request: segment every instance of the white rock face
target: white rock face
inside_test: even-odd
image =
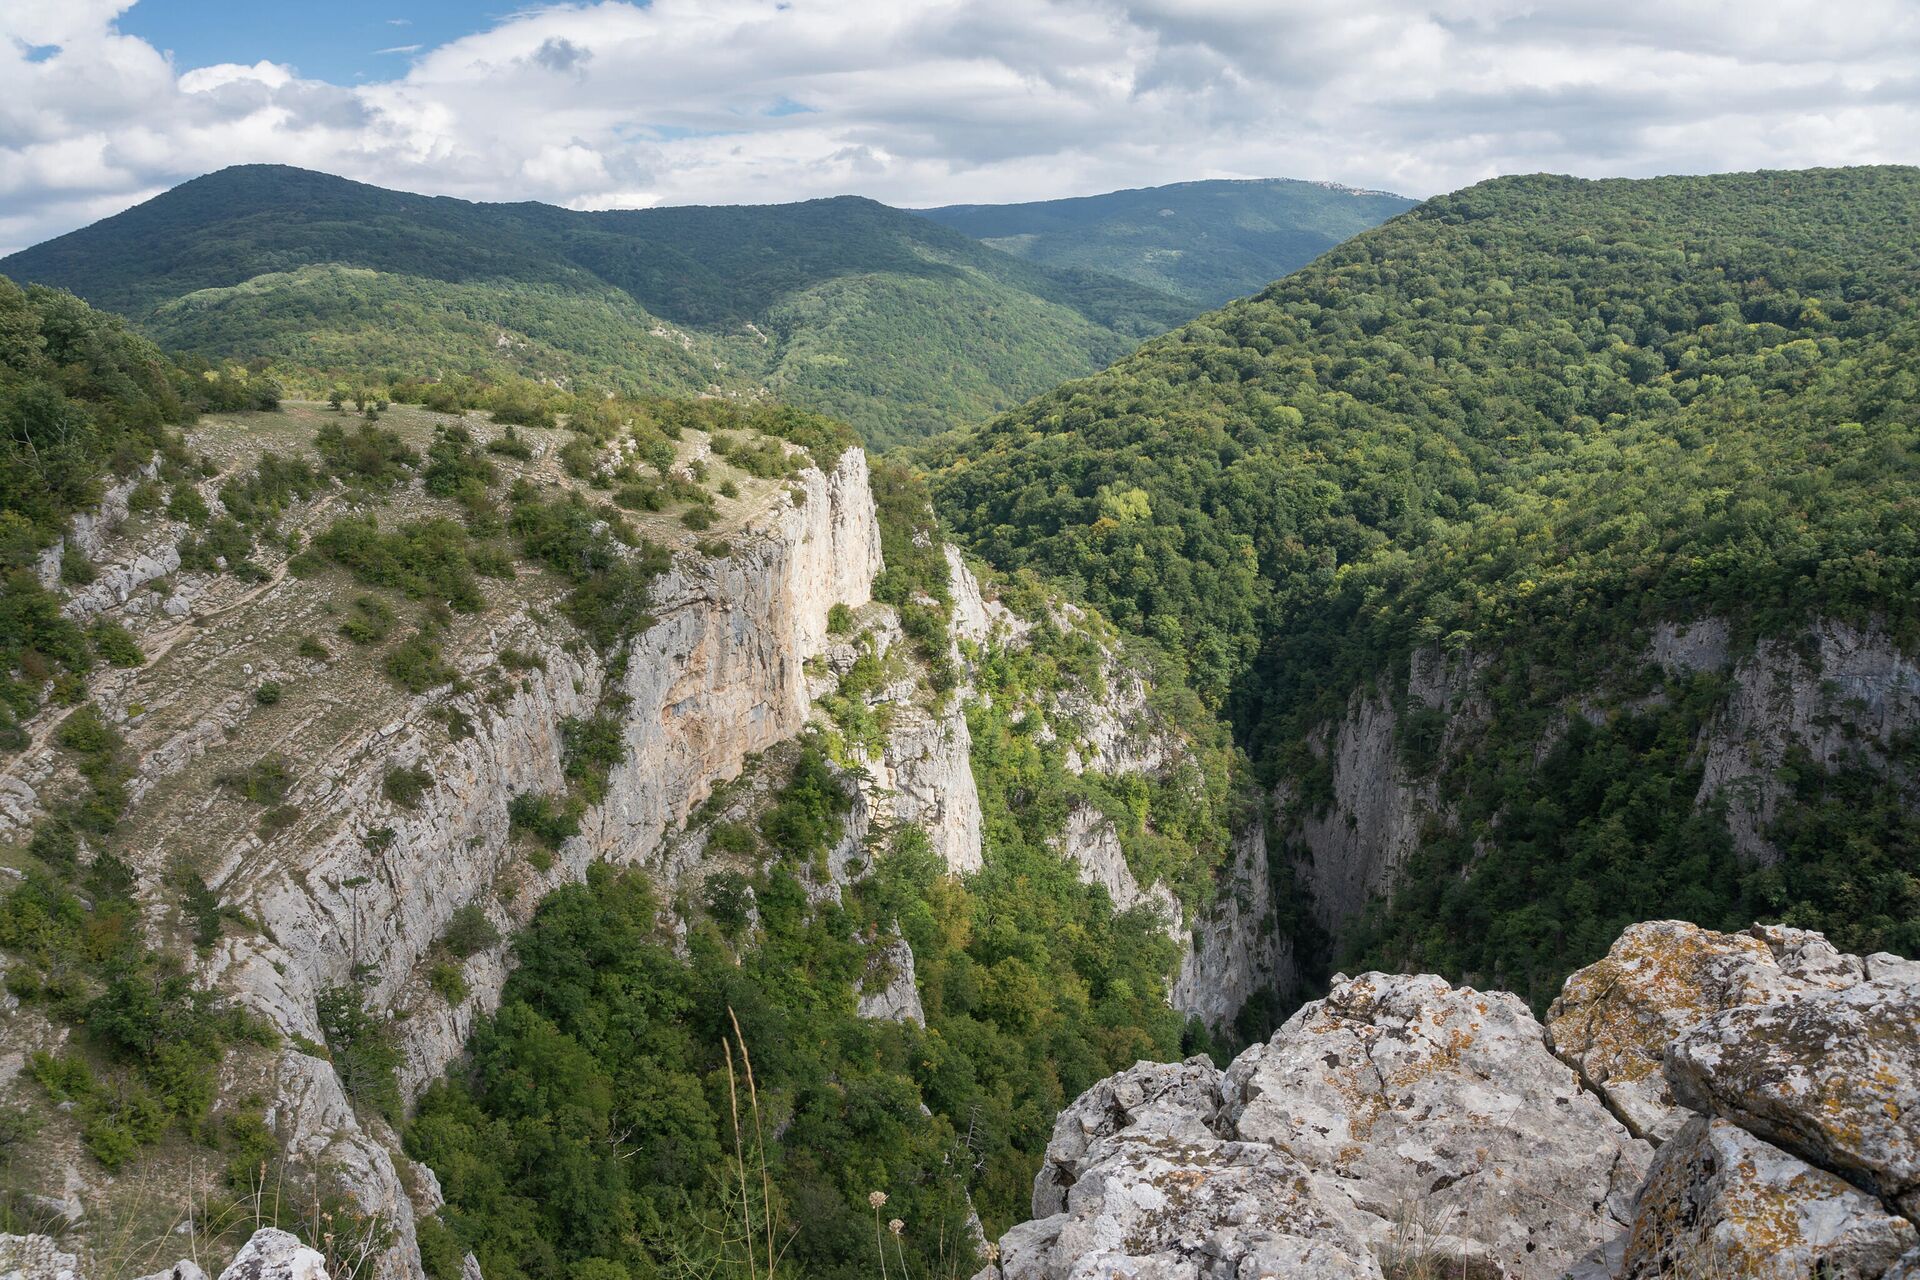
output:
[[[896,938],[871,954],[867,977],[857,994],[856,1011],[859,1017],[925,1025],[925,1013],[918,995],[913,951],[903,938]]]
[[[1326,812],[1299,814],[1299,833],[1312,858],[1304,869],[1315,915],[1322,926],[1335,933],[1374,896],[1388,892],[1400,867],[1418,846],[1421,830],[1433,815],[1447,812],[1436,777],[1411,775],[1401,755],[1399,718],[1386,681],[1381,679],[1374,694],[1356,689],[1343,719],[1320,732],[1308,745],[1331,764],[1334,799]],[[1468,650],[1449,655],[1432,646],[1413,654],[1405,693],[1409,702],[1444,714],[1446,723],[1436,756],[1442,759],[1483,724],[1490,711],[1475,682],[1482,665]],[[1285,793],[1277,807],[1284,811],[1294,797]]]
[[[1439,978],[1370,974],[1339,982],[1326,999],[1306,1006],[1267,1043],[1248,1050],[1223,1074],[1202,1059],[1166,1066],[1143,1063],[1094,1087],[1059,1118],[1034,1192],[1034,1220],[1002,1237],[1000,1270],[1003,1277],[1160,1276],[1382,1276],[1381,1259],[1474,1261],[1517,1279],[1560,1277],[1585,1253],[1623,1231],[1651,1149],[1628,1134],[1545,1048],[1540,1028],[1516,997],[1451,988]]]
[[[46,1235],[34,1234],[23,1235],[0,1234],[0,1280],[78,1280],[78,1258],[60,1250],[56,1241]]]
[[[533,871],[511,841],[505,805],[513,793],[562,788],[560,721],[593,712],[606,676],[593,655],[570,652],[536,630],[503,640],[534,649],[545,663],[502,708],[472,698],[473,736],[447,744],[425,698],[412,701],[400,719],[304,765],[294,802],[324,797],[334,834],[288,848],[298,859],[283,862],[272,847],[236,847],[219,877],[225,899],[265,925],[264,933],[224,939],[209,975],[293,1035],[320,1040],[313,1002],[322,989],[346,981],[356,964],[373,964],[368,991],[374,1005],[421,1004],[421,1015],[400,1021],[403,1087],[410,1096],[439,1074],[460,1049],[476,1018],[496,1007],[506,972],[503,946],[466,962],[470,995],[453,1009],[427,996],[419,967],[457,908],[474,901],[497,913],[500,885],[514,885],[509,901],[516,915],[597,860],[645,864],[666,832],[754,754],[799,731],[810,707],[802,663],[825,646],[828,609],[865,604],[880,563],[879,538],[863,452],[848,450],[831,473],[803,474],[804,502],[780,505],[723,560],[683,558],[652,587],[653,625],[633,642],[622,691],[628,699],[624,759],[609,775],[607,794],[542,874]],[[273,1115],[300,1151],[339,1165],[355,1198],[394,1220],[400,1241],[382,1261],[382,1276],[418,1277],[410,1207],[383,1136],[366,1133],[326,1064],[289,1050],[279,1059]],[[381,793],[385,767],[395,762],[425,763],[435,782],[412,810],[398,810]],[[382,825],[394,830],[390,843],[375,849],[366,836]],[[484,665],[491,655],[453,655]]]
[[[1829,771],[1853,760],[1890,774],[1910,791],[1920,785],[1913,769],[1899,759],[1896,744],[1920,729],[1920,666],[1879,630],[1823,620],[1801,634],[1762,642],[1735,662],[1731,626],[1723,619],[1709,617],[1655,625],[1643,657],[1675,678],[1702,671],[1727,671],[1731,685],[1727,700],[1699,737],[1704,769],[1697,804],[1724,803],[1736,849],[1755,861],[1770,863],[1779,856],[1765,836],[1787,791],[1781,772],[1790,750],[1803,750]],[[1452,812],[1433,775],[1411,775],[1401,754],[1401,703],[1444,715],[1436,755],[1442,760],[1458,756],[1488,722],[1492,710],[1478,682],[1485,663],[1468,649],[1451,655],[1431,646],[1413,653],[1404,690],[1395,690],[1386,672],[1352,694],[1343,717],[1316,730],[1307,745],[1331,767],[1332,803],[1322,812],[1293,812],[1294,831],[1311,855],[1302,867],[1317,921],[1337,937],[1349,919],[1375,897],[1387,894],[1429,822],[1452,822]],[[1560,723],[1577,714],[1597,721],[1608,712],[1602,689],[1590,699],[1562,710]],[[1302,808],[1285,785],[1276,796],[1279,812]],[[1541,761],[1560,736],[1554,730],[1536,746]]]
[[[296,1237],[280,1229],[264,1228],[255,1233],[232,1262],[221,1274],[220,1280],[330,1280],[323,1256],[313,1249],[302,1245]]]
[[[1256,820],[1235,837],[1232,862],[1218,881],[1216,901],[1191,924],[1188,945],[1170,998],[1173,1006],[1216,1029],[1229,1025],[1255,991],[1292,988],[1298,979],[1289,942],[1282,942],[1275,927],[1264,821]]]
[[[1888,768],[1894,743],[1920,726],[1920,666],[1896,647],[1884,632],[1822,621],[1807,636],[1814,653],[1810,659],[1795,638],[1764,641],[1734,668],[1730,699],[1705,732],[1705,769],[1699,792],[1701,805],[1718,798],[1727,803],[1727,822],[1738,849],[1750,858],[1771,863],[1779,856],[1763,834],[1775,818],[1786,787],[1778,775],[1790,748],[1804,749],[1820,767],[1831,769],[1857,755],[1876,768]]]
[[[981,644],[997,636],[1006,640],[1018,640],[1031,629],[1031,623],[1015,614],[997,601],[986,599],[976,576],[967,566],[958,547],[950,543],[942,545],[947,564],[953,607],[950,628],[955,640]]]
[[[970,763],[971,739],[960,698],[952,698],[943,712],[935,716],[912,704],[899,705],[876,775],[880,786],[891,793],[892,814],[897,822],[923,826],[935,851],[953,874],[966,874],[982,869],[981,805]]]
[[[1107,891],[1116,912],[1127,912],[1144,905],[1153,911],[1176,942],[1182,938],[1180,903],[1165,885],[1156,883],[1143,890],[1127,864],[1117,830],[1107,816],[1088,804],[1077,804],[1070,810],[1059,841],[1060,850],[1077,865],[1081,881],[1101,886]]]

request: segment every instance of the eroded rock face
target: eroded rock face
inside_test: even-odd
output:
[[[1685,1105],[1719,1116],[1920,1216],[1920,985],[1886,977],[1839,988],[1807,990],[1775,1003],[1730,1008],[1703,1020],[1673,1044],[1667,1055],[1667,1073],[1676,1097]]]
[[[1514,1276],[1559,1276],[1592,1247],[1624,1226],[1652,1151],[1629,1134],[1545,1047],[1542,1028],[1516,996],[1451,987],[1439,977],[1367,974],[1337,984],[1325,999],[1305,1006],[1267,1043],[1244,1053],[1226,1072],[1227,1113],[1238,1136],[1278,1146],[1345,1186],[1356,1207],[1385,1227],[1417,1212],[1449,1253],[1486,1257]]]
[[[1542,1030],[1516,997],[1452,988],[1439,978],[1370,974],[1339,982],[1326,999],[1306,1006],[1267,1043],[1248,1050],[1223,1074],[1200,1058],[1176,1065],[1141,1064],[1091,1089],[1059,1119],[1035,1188],[1035,1220],[1001,1240],[1004,1277],[1155,1276],[1382,1276],[1380,1257],[1467,1260],[1514,1277],[1560,1277],[1582,1255],[1622,1231],[1651,1150],[1622,1127],[1545,1048]]]
[[[865,980],[857,995],[856,1011],[859,1017],[925,1025],[925,1014],[918,994],[913,951],[905,939],[896,937],[873,953]]]
[[[1648,1280],[1677,1275],[1767,1276],[1773,1280],[1874,1280],[1917,1241],[1914,1226],[1841,1178],[1811,1166],[1728,1122],[1695,1115],[1660,1149],[1641,1192],[1621,1274],[1624,1280]]]
[[[1215,1030],[1229,1025],[1255,991],[1292,989],[1298,979],[1290,941],[1282,941],[1274,921],[1265,822],[1259,818],[1235,836],[1232,860],[1219,881],[1217,898],[1190,923],[1190,940],[1169,1000],[1176,1009],[1199,1018]]]
[[[1823,620],[1802,636],[1765,640],[1734,667],[1728,701],[1703,734],[1704,766],[1698,801],[1725,800],[1727,826],[1742,854],[1763,862],[1777,861],[1779,853],[1766,835],[1789,788],[1779,773],[1790,751],[1803,749],[1817,765],[1830,770],[1855,758],[1879,769],[1900,768],[1894,744],[1920,724],[1920,667],[1882,630]]]
[[[1300,839],[1312,856],[1303,869],[1317,920],[1336,936],[1372,897],[1389,891],[1401,867],[1418,847],[1425,824],[1449,811],[1435,770],[1420,775],[1410,770],[1400,744],[1400,721],[1391,681],[1382,677],[1370,691],[1355,690],[1341,719],[1312,734],[1307,746],[1330,765],[1333,797],[1324,812],[1296,814]],[[1484,662],[1467,650],[1451,654],[1430,646],[1413,653],[1404,692],[1406,705],[1443,713],[1445,728],[1436,755],[1444,759],[1482,727],[1491,707],[1477,683]],[[1277,807],[1285,812],[1294,798],[1284,787]]]
[[[1779,953],[1757,932],[1725,934],[1677,921],[1652,921],[1628,927],[1603,959],[1570,976],[1548,1013],[1546,1024],[1550,1047],[1608,1100],[1616,1115],[1638,1135],[1662,1142],[1688,1123],[1691,1113],[1677,1104],[1663,1072],[1665,1053],[1675,1039],[1707,1016],[1739,1005],[1768,1003],[1810,988],[1816,980],[1838,972],[1820,948],[1839,956],[1816,935],[1794,938],[1775,930]]]

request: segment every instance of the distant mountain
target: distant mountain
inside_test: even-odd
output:
[[[1198,181],[1070,199],[1002,205],[958,205],[919,210],[920,215],[1038,264],[1102,271],[1210,308],[1256,292],[1343,241],[1415,206],[1415,201],[1393,194],[1296,179]]]
[[[0,275],[68,288],[95,305],[121,312],[166,348],[217,359],[264,359],[297,382],[382,374],[524,376],[638,392],[764,392],[850,420],[874,443],[886,444],[988,416],[1068,378],[1091,372],[1192,315],[1194,306],[1160,291],[1104,274],[1019,261],[921,217],[852,196],[787,205],[578,212],[535,203],[483,204],[396,192],[294,167],[237,166],[192,181],[123,213],[0,261]]]

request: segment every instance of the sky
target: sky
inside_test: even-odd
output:
[[[1505,173],[1547,171],[1598,177],[1920,160],[1920,0],[663,0],[518,7],[429,0],[0,0],[0,254],[70,231],[229,163],[290,163],[403,190],[487,200],[538,199],[577,208],[785,201],[852,192],[904,206],[1041,199],[1203,178],[1295,176],[1425,196]]]

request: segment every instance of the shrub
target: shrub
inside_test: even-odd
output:
[[[565,840],[579,832],[579,815],[563,799],[541,792],[524,792],[512,797],[509,803],[510,829],[517,834],[524,833],[531,837],[542,847],[550,851],[556,851]]]
[[[284,800],[295,780],[287,760],[277,754],[260,759],[245,770],[223,773],[216,778],[217,783],[251,802],[262,805],[278,805]]]
[[[450,1004],[457,1004],[468,995],[468,985],[460,966],[448,961],[439,961],[430,967],[427,975],[429,986]]]
[[[496,480],[497,473],[493,465],[476,445],[470,432],[462,425],[435,427],[435,438],[428,451],[428,460],[422,474],[426,491],[438,496],[451,497],[477,489],[482,491]]]
[[[421,767],[396,767],[387,769],[383,782],[383,791],[388,799],[403,809],[413,810],[433,780],[433,775]]]
[[[533,455],[532,447],[518,435],[513,424],[508,424],[505,433],[488,442],[486,446],[488,452],[522,461],[530,460]]]
[[[145,662],[145,656],[137,641],[124,627],[105,619],[99,619],[89,628],[88,637],[96,653],[104,660],[116,668],[137,668]]]
[[[404,481],[419,462],[419,455],[404,443],[394,431],[374,426],[367,421],[348,433],[335,423],[325,424],[315,435],[314,443],[328,469],[346,482],[376,489],[389,488]]]
[[[477,903],[469,903],[457,909],[450,919],[442,941],[450,953],[461,959],[465,959],[496,944],[500,938],[500,932]]]
[[[301,813],[297,806],[283,804],[270,809],[261,816],[258,826],[259,833],[263,839],[269,840],[297,821]]]
[[[529,670],[546,670],[546,664],[540,656],[512,647],[501,649],[497,659],[500,665],[515,672],[523,672]]]
[[[340,626],[341,633],[354,643],[366,645],[380,642],[390,635],[397,620],[393,607],[377,597],[363,595],[355,598],[352,604],[352,613]]]
[[[420,694],[458,679],[458,671],[443,660],[441,646],[422,633],[416,633],[390,652],[382,665],[385,673],[410,693]]]
[[[836,602],[830,607],[827,617],[827,628],[830,634],[839,635],[847,635],[853,631],[855,623],[853,611],[843,602]]]
[[[281,700],[282,694],[282,688],[277,682],[269,681],[262,683],[255,691],[255,702],[262,706],[273,706]]]
[[[167,512],[170,517],[196,527],[206,524],[211,514],[207,503],[194,486],[185,482],[179,482],[173,488],[167,503]]]
[[[69,546],[63,548],[60,566],[60,580],[68,586],[83,586],[92,583],[96,577],[95,567],[89,557],[77,547]]]
[[[307,633],[300,638],[296,651],[299,657],[322,662],[331,662],[332,654],[318,638]]]

